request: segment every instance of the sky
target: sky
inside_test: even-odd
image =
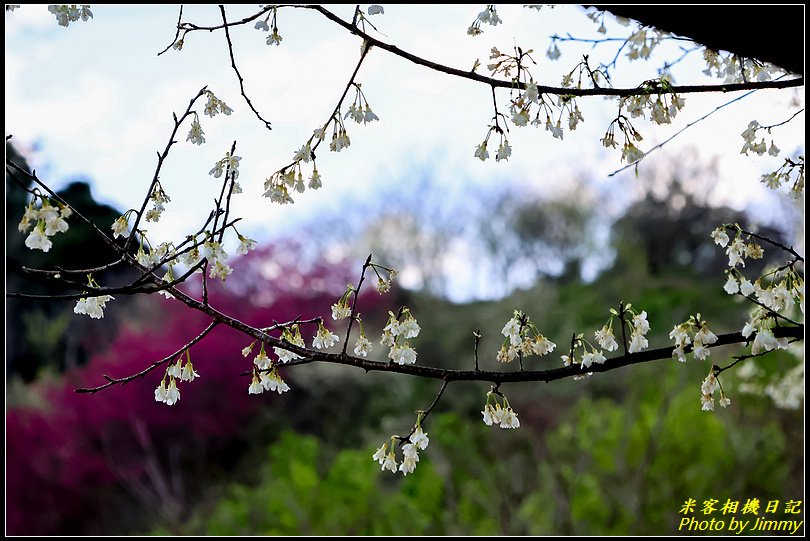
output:
[[[415,170],[430,170],[434,181],[449,191],[515,181],[534,194],[552,196],[584,172],[605,192],[623,193],[635,174],[630,170],[608,179],[621,165],[619,151],[604,149],[598,142],[615,113],[615,105],[599,97],[579,100],[585,122],[559,142],[543,129],[512,127],[508,138],[514,150],[509,162],[481,162],[472,155],[492,118],[492,97],[488,86],[430,71],[381,50],[372,49],[357,78],[379,121],[364,125],[347,124],[352,146],[339,153],[317,152],[324,188],[296,195],[296,205],[279,206],[260,196],[265,178],[290,161],[295,150],[329,117],[359,57],[360,40],[314,11],[289,8],[278,11],[281,46],[267,46],[265,33],[249,24],[233,29],[234,50],[249,96],[274,129],[266,131],[241,98],[222,32],[189,33],[182,50],[156,55],[174,40],[178,6],[93,6],[93,19],[60,27],[45,6],[25,6],[5,15],[5,130],[47,183],[57,188],[80,176],[91,180],[96,198],[122,209],[138,207],[155,170],[157,152],[164,148],[172,125],[172,112],[180,112],[204,84],[235,111],[231,116],[200,117],[207,141],[201,147],[185,141],[186,124],[161,173],[161,181],[172,200],[159,224],[148,224],[149,236],[158,241],[181,239],[205,219],[219,184],[207,173],[236,140],[243,194],[234,200],[234,214],[244,217],[240,231],[262,242],[280,234],[295,235],[296,227],[322,213],[352,213],[352,200],[382,190],[392,182],[407,183]],[[560,44],[562,58],[553,62],[545,56],[552,33],[597,38],[596,26],[577,5],[536,11],[509,4],[497,7],[503,25],[482,25],[483,34],[471,38],[466,31],[483,5],[389,5],[383,14],[371,17],[380,39],[420,56],[468,70],[477,58],[486,67],[491,46],[506,51],[515,44],[535,50],[533,74],[538,83],[554,85],[587,53],[594,63],[614,57],[617,45]],[[687,148],[696,149],[701,159],[717,158],[720,183],[713,194],[713,203],[755,209],[768,222],[778,210],[758,180],[763,172],[775,169],[781,158],[740,156],[741,133],[754,118],[764,125],[783,121],[796,111],[795,101],[804,102],[803,91],[763,90],[714,114],[644,160],[639,170],[652,169]],[[736,95],[707,94],[686,96],[687,105],[671,126],[656,126],[642,120],[637,126],[646,137],[640,147],[644,151]],[[651,63],[618,63],[616,86],[631,86],[654,76],[665,59],[680,56],[676,45],[665,45]],[[788,153],[804,147],[804,114],[772,133],[777,145]],[[695,53],[672,69],[678,84],[707,83],[700,55]],[[182,19],[200,24],[219,24],[220,16],[216,6],[185,6]],[[228,18],[234,20],[257,12],[254,6],[228,6]],[[626,37],[629,30],[606,17],[607,35]],[[333,5],[330,10],[350,20],[355,6]],[[448,255],[448,265],[462,265],[463,251]],[[507,91],[498,91],[499,110],[506,110]]]

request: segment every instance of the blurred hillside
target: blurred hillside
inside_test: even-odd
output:
[[[485,427],[480,418],[489,385],[453,383],[424,427],[432,440],[414,473],[404,478],[381,471],[370,455],[392,434],[408,432],[417,410],[427,408],[439,390],[439,382],[330,366],[304,366],[283,371],[292,391],[283,395],[248,396],[244,338],[221,328],[191,352],[200,380],[183,385],[181,402],[170,408],[153,401],[161,373],[91,396],[73,394],[74,388],[99,383],[103,373],[118,376],[135,372],[179,346],[202,329],[204,320],[160,296],[125,304],[112,304],[102,327],[69,332],[79,342],[99,331],[104,337],[80,368],[66,361],[70,349],[55,339],[49,349],[20,322],[40,317],[43,329],[63,316],[45,306],[8,303],[7,330],[21,346],[7,352],[7,375],[15,376],[24,351],[48,352],[53,368],[46,377],[40,369],[24,373],[33,382],[7,389],[7,528],[13,534],[357,535],[646,535],[675,533],[684,500],[803,499],[804,437],[802,410],[776,408],[770,397],[742,392],[778,382],[801,361],[785,350],[745,362],[748,370],[731,373],[723,381],[733,406],[714,413],[700,412],[700,386],[710,363],[664,361],[622,369],[581,380],[501,386],[522,421],[518,431]],[[722,291],[726,255],[707,236],[720,222],[751,222],[747,214],[711,204],[712,176],[696,164],[637,181],[640,188],[621,200],[598,183],[582,178],[555,194],[534,194],[515,188],[471,189],[467,196],[449,197],[423,177],[415,190],[391,189],[358,204],[351,216],[320,217],[304,228],[306,243],[280,239],[237,261],[227,289],[215,286],[211,303],[249,323],[263,324],[327,314],[368,253],[402,271],[402,286],[383,296],[368,291],[358,303],[369,338],[379,336],[388,311],[407,304],[423,329],[415,344],[419,364],[456,368],[473,366],[473,330],[481,329],[481,369],[508,369],[495,361],[501,329],[516,308],[527,312],[558,348],[552,355],[528,361],[530,368],[555,367],[573,331],[591,333],[608,319],[608,309],[623,300],[649,313],[651,348],[666,345],[671,327],[699,310],[717,334],[740,329],[749,309]],[[11,250],[22,203],[7,197],[7,244]],[[455,281],[464,281],[485,300],[449,301]],[[789,242],[795,232],[760,224],[760,232]],[[711,362],[723,363],[741,348],[712,349]]]

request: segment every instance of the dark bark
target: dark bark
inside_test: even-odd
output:
[[[804,74],[804,4],[790,5],[723,5],[689,6],[593,5],[599,9],[606,10],[618,16],[632,19],[668,32],[689,38],[712,49],[728,51],[743,57],[753,58],[771,63],[797,74]]]

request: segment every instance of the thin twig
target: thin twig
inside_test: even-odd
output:
[[[767,130],[771,130],[773,128],[781,126],[786,124],[793,120],[794,118],[806,110],[803,108],[793,114],[791,117],[784,121],[779,123],[768,126],[764,126],[760,127],[763,128]]]
[[[137,230],[145,209],[149,201],[151,195],[155,187],[158,182],[162,166],[172,146],[177,142],[175,138],[178,130],[183,121],[192,113],[192,108],[194,104],[205,92],[207,87],[203,86],[198,92],[190,101],[183,115],[179,119],[173,114],[174,124],[169,140],[162,153],[158,153],[158,160],[153,177],[140,208],[136,213],[136,218],[132,228],[133,233]],[[135,237],[135,234],[129,236],[123,250],[128,252]]]
[[[180,8],[178,19],[176,27],[176,33],[173,41],[167,45],[165,49],[157,53],[157,57],[163,54],[173,47],[177,41],[180,35],[182,15],[183,11],[183,5],[181,5]]]
[[[353,292],[353,299],[350,313],[349,320],[343,347],[342,352],[346,354],[352,327],[356,317],[356,308],[360,290],[365,279],[365,274],[371,263],[372,257],[370,253],[362,267],[361,275],[357,287]]]
[[[475,340],[474,348],[475,366],[475,372],[479,371],[479,344],[482,337],[480,330],[480,328],[473,333]]]
[[[766,242],[792,255],[798,261],[804,261],[803,257],[798,254],[792,247],[789,247],[779,242],[764,236],[741,228],[735,225],[726,225],[726,229],[734,231],[738,231],[743,234],[756,238],[761,241]]]
[[[755,93],[758,89],[750,91],[723,104],[699,118],[689,123],[685,126],[660,143],[652,147],[639,159],[633,162],[629,163],[608,175],[609,178],[630,168],[636,166],[650,154],[670,142],[691,127],[701,122],[720,110]]]
[[[183,353],[201,340],[213,330],[219,324],[213,320],[201,333],[178,350],[170,355],[152,363],[152,364],[143,370],[132,375],[121,378],[115,378],[105,375],[104,377],[108,383],[97,387],[87,388],[79,388],[74,391],[77,393],[88,393],[92,394],[117,384],[123,385],[132,380],[143,377],[156,368]]]
[[[447,387],[449,382],[448,380],[444,380],[438,393],[431,404],[426,410],[417,412],[419,419],[419,425],[426,420],[429,415],[438,403]],[[400,444],[404,444],[410,440],[410,438],[415,432],[417,428],[417,424],[414,424],[409,434],[404,437],[399,437],[400,441]]]
[[[241,94],[250,108],[256,116],[265,126],[269,130],[271,130],[271,123],[262,117],[247,95],[244,86],[244,80],[236,64],[233,48],[233,45],[230,36],[224,5],[219,5],[219,7],[223,21],[223,25],[232,67],[238,78]]]
[[[492,86],[525,90],[525,83],[508,80],[501,80],[444,65],[430,61],[375,38],[350,22],[344,20],[320,5],[276,5],[275,8],[293,8],[313,10],[352,33],[364,39],[370,44],[416,64],[437,71]],[[693,85],[673,86],[672,91],[679,94],[711,92],[727,92],[766,88],[785,88],[803,86],[803,76],[787,80],[782,80],[713,85]],[[639,94],[639,88],[569,88],[538,85],[538,92],[543,93],[570,96],[629,96]],[[200,26],[189,23],[182,23],[183,30],[193,31],[203,30],[211,32],[227,27],[237,26],[255,20],[273,7],[265,7],[258,13],[237,22],[214,26]]]

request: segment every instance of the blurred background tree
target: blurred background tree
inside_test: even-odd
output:
[[[91,534],[95,533],[472,535],[497,534],[657,534],[677,531],[677,510],[684,499],[802,499],[803,427],[800,409],[777,409],[769,397],[741,392],[780,383],[798,359],[785,351],[747,361],[754,369],[723,380],[734,406],[714,416],[699,410],[699,385],[709,366],[700,362],[627,368],[582,381],[510,386],[510,401],[522,418],[520,431],[491,430],[478,420],[487,385],[451,386],[427,428],[432,442],[416,471],[405,478],[381,474],[370,456],[382,441],[414,421],[412,411],[431,402],[438,383],[321,365],[283,375],[295,391],[282,396],[247,396],[247,379],[233,375],[244,339],[222,328],[192,355],[201,383],[184,393],[182,407],[168,410],[151,400],[151,386],[137,381],[111,392],[84,397],[71,391],[106,373],[131,373],[201,329],[205,323],[156,295],[111,312],[101,330],[69,317],[70,305],[8,302],[7,380],[28,382],[8,386],[7,525],[12,534]],[[553,341],[564,345],[571,331],[601,326],[608,307],[621,298],[647,310],[652,324],[651,345],[664,345],[669,329],[655,324],[683,320],[699,308],[718,333],[737,330],[748,309],[723,292],[717,278],[726,258],[706,234],[718,222],[752,222],[753,215],[711,204],[712,169],[686,154],[640,180],[634,198],[622,206],[600,204],[610,189],[583,174],[563,193],[537,194],[517,183],[508,188],[479,188],[454,197],[433,197],[442,191],[427,169],[415,174],[422,197],[399,181],[359,202],[354,221],[321,215],[306,226],[307,246],[282,237],[239,261],[227,290],[214,285],[214,303],[248,323],[327,312],[370,245],[378,259],[402,268],[405,285],[391,296],[365,295],[359,301],[369,336],[382,330],[386,311],[407,303],[424,329],[418,344],[420,362],[452,369],[472,366],[472,330],[483,329],[482,368],[493,368],[500,337],[491,322],[507,320],[515,308],[529,312]],[[12,270],[21,240],[14,230],[23,198],[7,183],[8,266]],[[105,224],[120,213],[94,203],[86,184],[67,188]],[[480,298],[454,302],[449,284],[465,274]],[[87,244],[71,244],[42,256],[57,260],[89,249]],[[796,231],[765,223],[760,228],[773,238],[790,238]],[[69,344],[93,344],[82,361]],[[715,354],[721,359],[737,350],[726,346]]]

